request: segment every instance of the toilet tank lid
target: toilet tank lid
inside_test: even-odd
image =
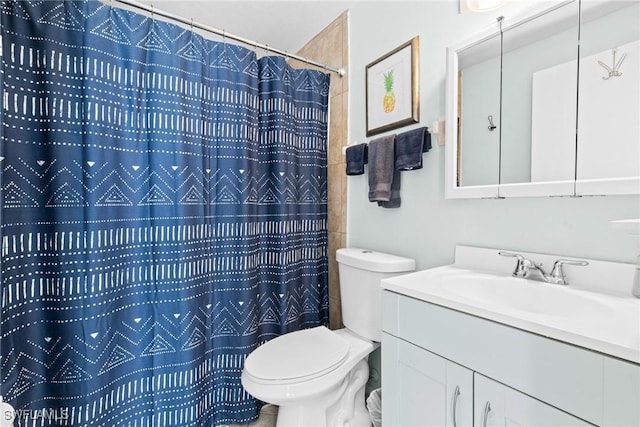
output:
[[[341,248],[336,251],[336,259],[338,263],[369,271],[387,273],[415,271],[415,260],[408,258],[369,250],[358,248]]]

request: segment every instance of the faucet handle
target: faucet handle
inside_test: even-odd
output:
[[[520,254],[516,253],[503,251],[498,251],[498,255],[506,257],[512,257],[517,258],[517,263],[514,271],[512,275],[516,277],[524,278],[527,273],[526,261],[527,261],[525,257]]]
[[[524,260],[524,256],[523,256],[520,254],[511,252],[503,251],[499,251],[498,254],[502,256],[509,257],[513,257],[518,258],[519,262],[520,261]]]
[[[586,266],[590,264],[586,261],[582,260],[577,260],[559,259],[555,261],[552,271],[549,275],[549,281],[553,283],[564,285],[568,285],[567,279],[565,275],[563,266],[565,265]]]

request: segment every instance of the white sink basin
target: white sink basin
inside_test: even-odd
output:
[[[640,299],[611,295],[579,289],[571,285],[567,286],[516,278],[509,275],[490,274],[451,266],[446,266],[382,280],[383,288],[408,296],[522,329],[635,362],[640,364]]]
[[[576,291],[564,286],[510,277],[494,276],[481,273],[461,273],[443,277],[439,283],[442,290],[456,295],[459,300],[465,300],[480,304],[497,308],[501,307],[537,315],[552,316],[567,318],[579,318],[599,316],[606,318],[615,315],[614,308],[600,297],[588,292]]]

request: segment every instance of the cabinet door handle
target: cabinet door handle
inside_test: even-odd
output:
[[[452,411],[452,417],[453,427],[457,427],[457,422],[456,418],[457,410],[457,401],[460,394],[460,390],[458,385],[456,387],[453,394]]]
[[[489,413],[491,410],[490,402],[488,401],[487,401],[485,406],[483,414],[483,418],[482,427],[486,427],[487,425],[488,417]]]

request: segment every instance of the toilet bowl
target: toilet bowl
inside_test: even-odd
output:
[[[249,393],[261,401],[268,402],[279,406],[277,426],[308,426],[343,425],[347,420],[361,418],[361,423],[350,422],[351,426],[369,426],[369,420],[364,403],[364,386],[368,380],[367,356],[380,345],[364,339],[346,329],[332,331],[322,326],[315,328],[289,333],[279,338],[288,338],[286,343],[274,340],[265,344],[252,353],[251,359],[247,359],[242,375],[242,384]],[[363,396],[355,396],[359,390]],[[363,405],[356,405],[360,399]],[[300,349],[304,351],[299,352],[291,349]]]
[[[411,259],[354,248],[345,248],[337,251],[345,328],[332,331],[323,326],[292,332],[273,339],[253,351],[246,359],[241,378],[245,390],[259,400],[279,406],[277,426],[334,426],[367,427],[371,425],[365,405],[364,389],[369,376],[368,355],[378,347],[381,335],[380,279],[415,270],[415,263]]]

